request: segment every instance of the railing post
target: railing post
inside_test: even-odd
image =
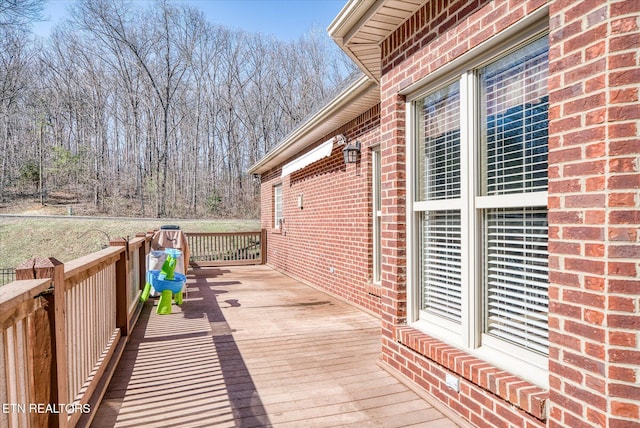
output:
[[[261,255],[261,264],[266,264],[267,260],[267,231],[264,227],[261,231],[260,247]]]
[[[29,397],[29,403],[40,404],[53,404],[58,403],[56,360],[54,296],[51,292],[36,297],[42,299],[41,306],[27,318],[28,338],[28,370],[30,374]],[[30,425],[36,427],[45,426],[57,426],[59,423],[57,414],[52,412],[30,412]],[[34,258],[21,263],[16,269],[16,280],[36,279],[36,259]]]
[[[116,327],[120,329],[122,336],[127,336],[129,331],[128,304],[127,291],[129,278],[128,271],[128,241],[122,238],[118,238],[110,240],[110,246],[124,246],[126,250],[121,253],[115,267],[116,271]]]
[[[138,259],[139,261],[139,279],[140,289],[144,288],[146,281],[146,272],[147,268],[146,263],[146,256],[149,252],[150,246],[150,239],[146,239],[148,234],[144,233],[138,233],[135,237],[141,237],[145,238],[144,244],[139,247]]]
[[[31,258],[33,259],[26,260],[19,264],[16,268],[15,273],[15,277],[16,281],[20,280],[24,280],[35,279],[35,272],[34,268],[35,264],[35,258]]]
[[[52,325],[53,339],[53,348],[56,370],[55,376],[56,382],[51,384],[57,386],[57,396],[52,403],[69,403],[68,388],[67,384],[68,372],[66,330],[66,313],[64,264],[60,261],[52,257],[48,258],[39,258],[35,260],[34,269],[36,279],[40,279],[51,278],[54,286],[53,295],[53,321]],[[58,426],[63,427],[67,427],[67,414],[61,411],[58,415]]]

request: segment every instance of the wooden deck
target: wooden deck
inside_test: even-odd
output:
[[[370,427],[456,427],[455,423],[377,364],[380,354],[379,321],[366,313],[264,266],[195,269],[189,277],[189,293],[181,308],[174,305],[172,315],[156,316],[152,300],[147,302],[92,425],[96,427],[327,427],[339,426]]]

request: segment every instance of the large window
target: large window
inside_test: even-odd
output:
[[[483,206],[484,256],[485,333],[533,351],[547,354],[547,291],[548,285],[547,256],[547,215],[546,210],[548,117],[547,74],[548,69],[547,38],[542,38],[486,66],[479,70],[480,92],[481,191],[478,203]],[[531,206],[537,195],[540,206]]]
[[[547,181],[548,99],[547,95],[548,41],[546,35],[515,47],[506,53],[497,53],[487,61],[485,56],[456,74],[451,74],[429,84],[425,91],[410,100],[412,131],[409,143],[413,168],[412,201],[410,205],[411,229],[415,240],[411,258],[412,318],[417,327],[531,379],[546,370],[548,286],[547,249]]]
[[[382,182],[381,175],[381,158],[379,148],[372,151],[373,181],[372,197],[373,203],[373,210],[372,214],[373,222],[373,275],[372,282],[379,285],[381,282],[382,256],[381,246],[382,238],[381,222],[382,216],[382,197],[381,186]]]
[[[283,189],[281,184],[277,184],[279,185],[274,186],[273,190],[274,200],[274,228],[281,229],[283,218]]]
[[[460,156],[460,83],[456,81],[428,95],[416,103],[419,147],[417,149],[418,175],[416,185],[417,194],[415,206],[421,211],[420,220],[420,227],[422,235],[422,276],[421,309],[429,314],[449,320],[457,324],[461,323],[461,262],[460,209],[461,205]]]

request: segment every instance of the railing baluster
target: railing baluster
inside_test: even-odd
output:
[[[261,230],[253,232],[240,232],[186,233],[190,251],[190,262],[204,266],[221,266],[225,264],[261,264],[265,263],[266,259],[262,254],[266,251],[265,232]]]
[[[17,391],[17,403],[27,403],[27,394],[26,387],[28,384],[26,369],[25,365],[19,363],[26,361],[26,354],[25,349],[26,343],[25,330],[24,326],[26,321],[23,319],[16,324],[16,328],[14,330],[15,356],[17,364],[16,365],[16,378],[19,379]],[[22,416],[21,418],[27,419]]]
[[[76,338],[74,334],[74,320],[76,315],[75,298],[75,294],[77,294],[77,289],[73,288],[67,292],[68,298],[66,306],[68,310],[66,317],[66,328],[68,345],[66,346],[67,352],[67,363],[68,367],[67,378],[67,393],[63,398],[65,403],[69,403],[75,395],[74,387],[75,383],[75,376],[76,372],[75,365],[75,360],[74,356],[76,352],[75,346]]]
[[[89,304],[88,322],[91,326],[90,334],[88,335],[89,343],[89,353],[95,357],[95,356],[99,355],[98,345],[99,341],[99,338],[96,333],[98,326],[96,319],[96,314],[98,310],[99,306],[94,303],[99,302],[98,297],[98,287],[90,288],[89,297]]]
[[[124,316],[122,335],[135,309],[132,299],[137,299],[136,287],[140,289],[141,268],[148,246],[149,234],[133,245],[135,254],[130,258],[128,248],[109,248],[75,260],[65,265],[54,259],[32,259],[21,264],[16,270],[17,280],[3,286],[3,290],[15,290],[0,297],[0,402],[19,405],[62,403],[77,406],[85,402],[96,406],[106,387],[99,382],[106,370],[113,370],[115,365],[108,366],[112,357],[119,359],[125,343],[120,337],[120,324],[116,325],[116,309],[120,317]],[[87,419],[79,425],[89,426],[91,416],[78,413],[36,413],[27,411],[0,413],[0,426],[58,426],[63,427],[76,426],[80,419]]]
[[[81,350],[82,362],[80,376],[81,379],[86,379],[89,372],[90,353],[87,344],[88,336],[92,334],[93,329],[86,332],[81,331],[81,329],[86,329],[85,321],[87,318],[87,312],[89,299],[88,292],[93,287],[94,283],[84,284],[81,290],[80,308],[80,317],[82,321],[78,323],[77,332],[81,339]]]

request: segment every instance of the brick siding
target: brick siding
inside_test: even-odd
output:
[[[531,12],[545,5],[546,1],[483,1],[473,0],[453,2],[438,0],[428,2],[382,43],[381,115],[382,165],[385,192],[383,196],[383,225],[384,247],[382,295],[382,329],[383,361],[403,374],[477,426],[508,427],[540,427],[546,424],[548,391],[510,374],[458,349],[406,325],[407,262],[406,257],[406,215],[405,138],[405,100],[399,92],[501,31]],[[460,380],[460,391],[456,393],[444,384],[447,373]]]
[[[403,324],[406,316],[406,252],[404,232],[405,183],[404,170],[404,102],[399,92],[543,5],[546,1],[450,1],[434,0],[427,3],[382,44],[381,114],[382,156],[386,192],[383,201],[385,245],[382,300],[383,360],[478,426],[585,426],[640,427],[639,347],[640,313],[640,130],[640,77],[639,22],[640,2],[619,0],[603,1],[556,0],[549,2],[550,55],[549,216],[550,316],[549,392],[541,389]],[[461,379],[461,393],[454,393],[443,384],[447,373]]]
[[[638,237],[640,226],[640,141],[639,137],[640,109],[639,99],[640,77],[639,25],[640,1],[586,1],[569,0],[550,2],[550,137],[549,141],[550,313],[550,427],[581,426],[640,427],[640,369],[640,280],[640,247]]]
[[[269,235],[268,262],[276,268],[381,314],[382,360],[477,426],[508,427],[640,427],[640,209],[640,19],[640,1],[618,0],[430,0],[381,44],[381,105],[326,137],[341,133],[364,143],[359,164],[345,166],[338,146],[330,156],[281,180],[279,168],[262,176],[262,226],[273,229],[273,184],[283,183],[285,233],[273,231]],[[549,280],[549,391],[538,387],[407,325],[407,296],[405,104],[401,91],[533,12],[547,6],[549,11]],[[380,143],[382,164],[382,288],[372,286],[371,146]],[[461,380],[458,394],[445,385],[447,374]],[[297,208],[297,196],[304,195],[304,209]]]
[[[358,163],[345,165],[341,146],[335,145],[331,155],[280,179],[281,168],[262,174],[261,197],[261,227],[269,229],[267,263],[279,270],[351,302],[377,315],[379,311],[380,301],[379,287],[371,283],[373,257],[371,148],[379,144],[379,124],[380,108],[376,106],[317,142],[314,146],[338,134],[343,134],[351,141],[359,140],[362,145]],[[273,186],[281,183],[283,187],[283,210],[284,224],[282,230],[274,230]],[[304,207],[298,208],[298,198],[302,195]]]

